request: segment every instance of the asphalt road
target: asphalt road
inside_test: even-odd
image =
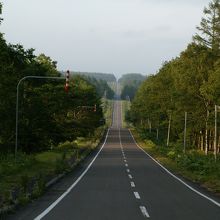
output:
[[[121,118],[121,101],[115,101],[113,117],[113,123],[106,136],[105,142],[98,152],[89,159],[77,173],[69,175],[51,189],[47,194],[24,209],[8,217],[8,219],[19,219],[70,220],[137,220],[141,219],[166,220],[220,220],[220,203],[219,198],[215,198],[195,186],[190,189],[192,184],[186,185],[159,165],[137,146],[128,129],[122,129]]]

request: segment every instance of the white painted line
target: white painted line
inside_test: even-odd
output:
[[[133,179],[132,175],[130,174],[127,176],[131,179]]]
[[[130,169],[125,170],[129,173],[130,173]]]
[[[100,153],[104,147],[106,143],[108,136],[109,132],[109,128],[108,131],[106,135],[105,140],[102,146],[96,155],[88,166],[85,170],[71,186],[54,202],[44,211],[39,215],[35,218],[33,219],[36,220],[40,220],[45,216],[59,203],[60,203],[63,198],[71,192],[71,191],[78,183],[84,176],[88,171]]]
[[[125,164],[126,167],[128,167],[128,164]]]
[[[140,199],[140,196],[138,192],[134,192],[134,194],[136,198],[136,199]]]
[[[129,131],[132,137],[134,142],[140,150],[141,150],[157,164],[170,175],[177,180],[187,187],[187,188],[196,193],[202,197],[208,200],[212,203],[219,207],[220,207],[220,203],[211,198],[200,192],[188,184],[186,183],[178,177],[176,176],[172,173],[166,168],[156,160],[143,149],[138,145],[131,132],[129,128]]]
[[[133,182],[131,182],[131,187],[134,188],[135,187],[135,183]]]
[[[149,218],[150,218],[150,216],[145,206],[140,206],[140,209],[144,217]]]
[[[125,163],[127,163],[127,160],[124,160]]]

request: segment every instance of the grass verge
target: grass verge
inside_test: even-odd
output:
[[[112,122],[113,105],[114,100],[113,102],[113,100],[105,99],[103,97],[102,101],[103,105],[103,110],[104,116],[106,120],[106,126],[109,127],[111,126]]]
[[[177,146],[173,146],[169,147],[162,146],[148,139],[144,139],[136,129],[131,129],[132,133],[134,136],[137,143],[153,157],[163,165],[171,171],[177,174],[182,176],[187,179],[196,183],[214,193],[220,197],[220,160],[219,156],[216,163],[212,154],[207,156],[200,152],[193,150],[187,151],[186,154],[183,153],[181,148]]]
[[[45,184],[53,178],[60,174],[70,171],[75,166],[81,162],[90,152],[96,148],[100,141],[102,137],[104,132],[104,128],[99,128],[95,133],[94,137],[89,139],[83,138],[79,138],[73,142],[66,142],[61,144],[53,149],[45,152],[29,155],[23,153],[19,153],[15,162],[14,155],[0,155],[0,209],[3,207],[12,205],[16,203],[23,204],[27,203],[30,199],[35,198],[42,194],[45,188]]]
[[[131,127],[129,126],[131,125],[127,122],[126,117],[127,112],[130,110],[130,105],[131,105],[129,101],[123,100],[121,101],[122,105],[122,127],[125,128]]]

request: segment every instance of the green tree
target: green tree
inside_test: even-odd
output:
[[[218,0],[213,0],[213,1],[209,3],[209,6],[204,8],[204,13],[205,17],[203,17],[201,23],[200,22],[200,26],[197,27],[198,31],[202,34],[197,33],[193,38],[195,42],[199,44],[204,45],[216,52],[217,51],[218,52],[219,51],[220,43],[220,1]]]

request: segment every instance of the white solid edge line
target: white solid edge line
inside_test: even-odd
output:
[[[102,150],[106,143],[109,132],[109,128],[108,131],[106,135],[105,140],[102,146],[96,155],[88,166],[85,170],[71,186],[54,202],[44,211],[39,215],[35,218],[33,219],[35,220],[39,220],[41,219],[51,211],[65,196],[70,193],[70,192],[77,184],[83,177],[88,171],[98,156]]]
[[[202,197],[208,200],[217,206],[220,207],[220,203],[211,198],[200,192],[191,186],[186,183],[181,179],[172,173],[166,168],[156,160],[150,155],[142,148],[140,147],[134,138],[132,133],[131,132],[129,128],[129,131],[133,139],[135,144],[136,144],[139,149],[140,149],[149,157],[156,163],[164,170],[170,175],[174,178],[180,182],[192,191],[196,193]]]
[[[140,199],[140,196],[138,192],[134,192],[134,194],[136,198],[136,199]]]
[[[140,209],[144,217],[150,218],[150,216],[145,206],[140,206]]]

